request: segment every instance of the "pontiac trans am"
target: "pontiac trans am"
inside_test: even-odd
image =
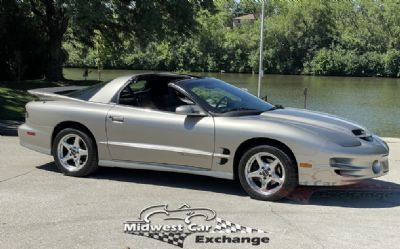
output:
[[[21,145],[52,156],[58,169],[66,175],[81,177],[92,173],[100,166],[180,172],[229,179],[238,179],[246,192],[253,198],[272,201],[285,197],[298,185],[347,185],[366,179],[382,176],[388,172],[388,146],[384,141],[358,124],[324,113],[273,105],[241,89],[214,78],[166,73],[150,73],[123,77],[88,87],[61,87],[30,90],[39,99],[26,105],[26,122],[18,128]]]

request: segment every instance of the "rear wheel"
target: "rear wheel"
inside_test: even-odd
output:
[[[285,153],[279,149],[271,146],[261,145],[248,150],[242,157],[239,164],[239,177],[241,184],[246,192],[253,198],[262,200],[271,201],[278,200],[290,194],[297,185],[298,181],[296,166],[292,159]]]
[[[66,128],[58,133],[55,138],[53,142],[53,146],[52,150],[54,159],[58,169],[66,175],[79,177],[88,175],[94,172],[98,167],[97,151],[93,139],[84,132],[80,130],[71,128]]]

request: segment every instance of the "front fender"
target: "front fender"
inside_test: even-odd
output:
[[[286,123],[278,121],[269,121],[240,117],[215,117],[215,154],[223,153],[224,149],[230,151],[229,159],[225,164],[221,165],[218,160],[214,160],[213,166],[213,170],[229,172],[234,168],[234,156],[237,150],[242,143],[250,139],[257,138],[266,138],[276,140],[286,145],[293,153],[298,163],[308,163],[312,161],[313,156],[317,154],[319,149],[328,143],[327,139],[317,133],[312,132],[307,129],[299,127]]]

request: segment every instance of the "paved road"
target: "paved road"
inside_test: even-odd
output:
[[[74,178],[64,176],[56,171],[51,158],[28,150],[19,146],[16,137],[0,137],[0,248],[179,248],[156,240],[123,233],[123,222],[137,218],[140,210],[151,205],[167,203],[172,207],[176,207],[184,202],[194,207],[208,207],[214,209],[219,217],[236,223],[261,229],[268,232],[270,243],[266,246],[247,246],[251,248],[390,248],[400,244],[399,227],[400,219],[400,140],[391,140],[391,172],[378,180],[371,180],[356,186],[332,190],[328,188],[300,188],[288,199],[275,203],[256,201],[246,196],[237,183],[230,181],[190,175],[118,169],[102,169],[91,178]],[[185,248],[247,248],[238,244],[198,244],[194,242],[194,236],[189,236],[185,242]]]

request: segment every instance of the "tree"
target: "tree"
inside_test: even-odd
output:
[[[119,42],[121,32],[124,34],[123,39],[135,39],[138,43],[143,44],[152,39],[161,39],[167,36],[176,34],[177,32],[184,33],[190,33],[196,25],[195,18],[195,13],[198,8],[213,8],[212,0],[179,0],[173,1],[155,0],[156,1],[145,0],[140,1],[128,0],[29,0],[32,11],[40,20],[46,32],[48,40],[48,45],[47,68],[45,75],[47,80],[57,81],[63,79],[62,68],[66,55],[62,48],[62,44],[64,40],[67,29],[71,27],[73,38],[78,40],[89,46],[93,46],[93,37],[97,31],[106,33],[105,37],[111,42]]]
[[[268,72],[288,74],[297,74],[302,72],[304,63],[311,58],[321,49],[331,45],[335,38],[335,24],[330,3],[313,0],[303,0],[299,1],[288,1],[284,4],[280,3],[274,10],[278,14],[274,14],[267,19],[265,44],[266,48],[266,66]]]
[[[265,41],[264,45],[265,61],[265,69],[266,73],[365,76],[381,76],[400,77],[400,16],[398,12],[400,5],[399,0],[361,0],[339,1],[303,0],[290,1],[286,0],[269,0],[266,9]],[[150,32],[141,32],[141,24],[137,29],[129,27],[123,32],[102,32],[104,49],[103,64],[105,68],[120,68],[154,70],[197,71],[257,72],[259,60],[258,53],[260,19],[259,21],[260,0],[214,0],[216,11],[200,10],[186,15],[195,16],[196,31],[189,35],[179,31],[160,32],[169,39],[158,39]],[[82,43],[69,42],[64,44],[70,55],[67,66],[81,67],[87,63],[91,66],[96,66],[97,50],[90,48],[87,54],[70,48],[86,48]],[[245,13],[256,13],[256,20],[252,23],[243,24],[239,27],[233,27],[232,18]],[[155,26],[163,20],[144,13],[141,20],[130,21],[130,23],[145,22]],[[129,33],[129,28],[134,34],[132,39],[114,38],[110,35],[119,35]],[[97,40],[81,31],[75,32],[73,36],[80,35]],[[152,5],[145,1],[142,5],[151,9],[158,5]],[[132,18],[130,13],[118,12],[122,15]],[[180,16],[170,19],[179,22]],[[124,43],[117,43],[118,39],[123,39]],[[74,25],[75,29],[83,25]],[[154,12],[148,9],[148,13]]]
[[[30,15],[30,9],[14,0],[0,0],[0,80],[19,80],[27,78],[42,78],[45,64],[37,60],[45,51],[44,44],[46,40],[41,31],[38,20]]]

